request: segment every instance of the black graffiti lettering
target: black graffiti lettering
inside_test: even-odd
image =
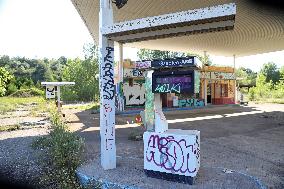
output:
[[[103,64],[101,67],[101,86],[104,93],[103,94],[103,98],[108,100],[112,100],[114,98],[115,92],[115,88],[113,76],[114,76],[113,71],[113,60],[112,53],[114,50],[114,48],[110,47],[106,47],[106,51],[107,51],[106,55],[103,60]]]

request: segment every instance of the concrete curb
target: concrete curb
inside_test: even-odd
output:
[[[88,185],[93,182],[100,183],[100,188],[105,189],[140,189],[139,187],[135,186],[129,186],[125,184],[120,184],[111,182],[107,180],[103,180],[98,178],[92,177],[90,177],[82,173],[77,170],[76,173],[76,175],[78,179],[80,184],[85,187],[90,186],[88,187],[89,189],[91,185]],[[267,189],[267,187],[263,184],[261,180],[256,177],[250,175],[246,173],[233,170],[231,170],[231,171],[240,175],[242,175],[249,178],[251,180],[256,183],[256,184],[259,189]],[[208,168],[213,168],[223,170],[226,168],[216,167],[205,167]],[[92,189],[96,189],[98,187],[94,186],[93,185]],[[191,186],[190,184],[189,186]]]

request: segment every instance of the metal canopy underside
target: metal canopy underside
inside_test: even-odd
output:
[[[127,43],[124,45],[130,47],[177,51],[201,53],[205,51],[215,55],[230,56],[234,54],[238,57],[262,53],[284,50],[284,13],[267,7],[263,7],[252,3],[248,0],[240,0],[236,1],[228,0],[204,0],[200,1],[192,0],[129,0],[127,4],[119,10],[113,5],[114,17],[115,23],[119,22],[153,16],[184,11],[235,2],[237,6],[237,12],[235,18],[234,30],[217,32],[203,33],[160,39],[152,39],[147,41]],[[98,42],[99,16],[99,0],[71,0],[87,27],[95,41]]]

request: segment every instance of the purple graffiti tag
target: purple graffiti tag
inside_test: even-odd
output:
[[[148,146],[146,152],[146,158],[148,162],[152,162],[157,166],[163,168],[163,169],[172,171],[174,173],[193,173],[196,171],[196,167],[192,171],[191,169],[189,160],[195,156],[194,152],[196,153],[196,149],[194,150],[194,146],[192,145],[188,145],[185,139],[178,140],[175,140],[174,136],[162,137],[161,137],[157,135],[151,135],[148,141]]]

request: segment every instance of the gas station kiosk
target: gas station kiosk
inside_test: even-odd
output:
[[[194,130],[168,129],[168,123],[162,111],[162,106],[161,93],[174,93],[178,94],[187,93],[197,93],[199,89],[198,84],[201,81],[195,79],[195,75],[199,75],[198,68],[201,62],[200,62],[197,57],[191,56],[193,57],[187,57],[161,60],[143,61],[148,63],[148,66],[145,77],[146,99],[144,115],[144,124],[147,130],[143,135],[144,145],[144,169],[147,176],[185,183],[192,184],[198,172],[200,165],[200,131]],[[137,62],[137,65],[141,65],[141,62]]]

